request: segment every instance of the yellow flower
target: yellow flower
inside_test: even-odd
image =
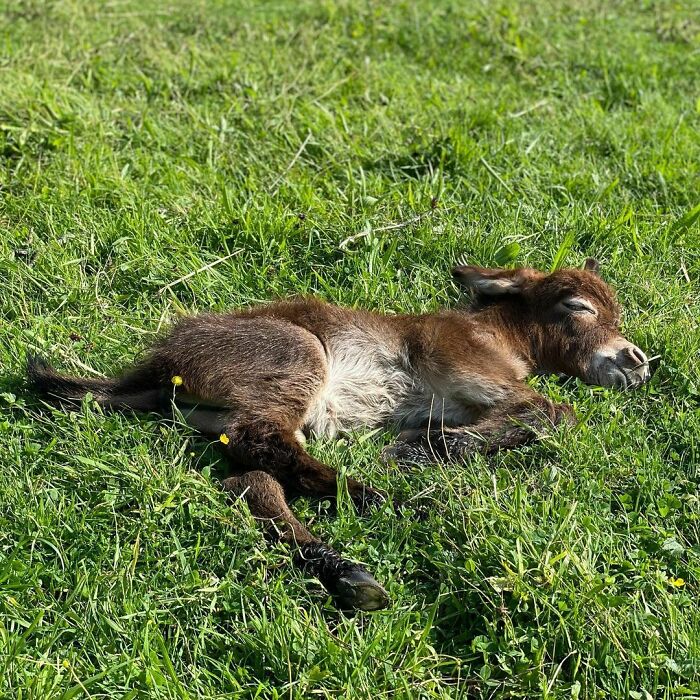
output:
[[[228,445],[230,441],[229,437],[224,433],[222,433],[219,437],[220,442],[225,445]]]
[[[669,577],[668,581],[670,585],[674,587],[679,588],[683,587],[685,584],[685,580],[679,577],[680,578]]]
[[[178,375],[174,375],[171,380],[174,386],[181,386],[183,383],[183,378]]]
[[[67,669],[69,669],[71,664],[70,665],[70,661],[68,659],[64,659],[62,662],[62,666]]]

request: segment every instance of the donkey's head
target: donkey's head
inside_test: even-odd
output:
[[[500,312],[493,316],[510,327],[518,341],[524,344],[522,351],[534,364],[533,371],[559,372],[578,377],[591,384],[622,389],[632,389],[650,378],[649,363],[644,352],[620,334],[620,308],[613,291],[599,276],[597,260],[589,259],[582,270],[564,269],[548,274],[529,268],[506,270],[464,266],[456,267],[452,273],[458,281],[474,293],[475,308],[492,307]]]

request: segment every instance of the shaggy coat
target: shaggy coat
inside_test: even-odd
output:
[[[225,434],[223,449],[237,473],[222,483],[225,489],[246,499],[253,515],[272,525],[271,530],[296,548],[295,561],[318,578],[343,606],[374,610],[389,604],[385,590],[358,564],[352,563],[315,538],[292,514],[286,500],[298,495],[333,497],[337,494],[336,472],[304,451],[304,439],[314,435],[332,436],[357,429],[383,427],[400,430],[399,442],[383,451],[384,459],[397,461],[460,457],[474,451],[489,452],[528,443],[559,422],[574,420],[570,407],[554,404],[530,388],[524,380],[533,373],[564,373],[594,384],[629,389],[649,379],[649,366],[645,354],[620,334],[620,310],[612,291],[598,275],[596,262],[588,261],[584,270],[565,269],[548,275],[532,269],[500,270],[464,266],[454,269],[454,277],[474,295],[469,310],[394,316],[339,307],[306,297],[223,314],[203,314],[182,320],[151,349],[146,359],[118,379],[95,380],[61,376],[40,359],[30,359],[28,376],[42,395],[64,402],[80,401],[88,391],[104,407],[172,414],[174,404],[190,424],[212,439]],[[359,509],[383,500],[385,495],[349,477],[346,488]]]

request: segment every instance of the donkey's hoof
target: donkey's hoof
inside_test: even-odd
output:
[[[331,595],[340,609],[347,610],[351,609],[371,611],[387,607],[390,602],[388,595],[382,587],[360,564],[347,560],[329,546],[317,541],[312,541],[301,546],[297,552],[294,559],[297,565],[316,577]]]
[[[401,446],[406,443],[401,443],[395,442],[383,448],[380,453],[380,461],[382,464],[389,465],[397,463],[401,460]]]
[[[334,598],[342,609],[354,609],[366,611],[373,611],[383,609],[389,606],[390,599],[386,591],[371,575],[360,567],[351,569],[340,576],[334,584]]]

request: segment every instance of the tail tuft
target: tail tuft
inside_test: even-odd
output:
[[[47,361],[37,355],[29,354],[27,358],[27,375],[30,388],[43,397],[52,401],[58,401],[79,402],[89,392],[93,394],[97,400],[103,400],[108,397],[115,384],[114,380],[98,379],[89,379],[63,375],[59,374]]]
[[[163,401],[162,396],[163,392],[157,380],[157,376],[151,366],[147,364],[135,368],[130,372],[117,379],[86,378],[60,374],[44,359],[36,355],[27,354],[27,375],[30,388],[49,402],[68,406],[78,404],[89,392],[99,404],[105,407],[118,410],[130,409],[140,411],[160,411]]]

